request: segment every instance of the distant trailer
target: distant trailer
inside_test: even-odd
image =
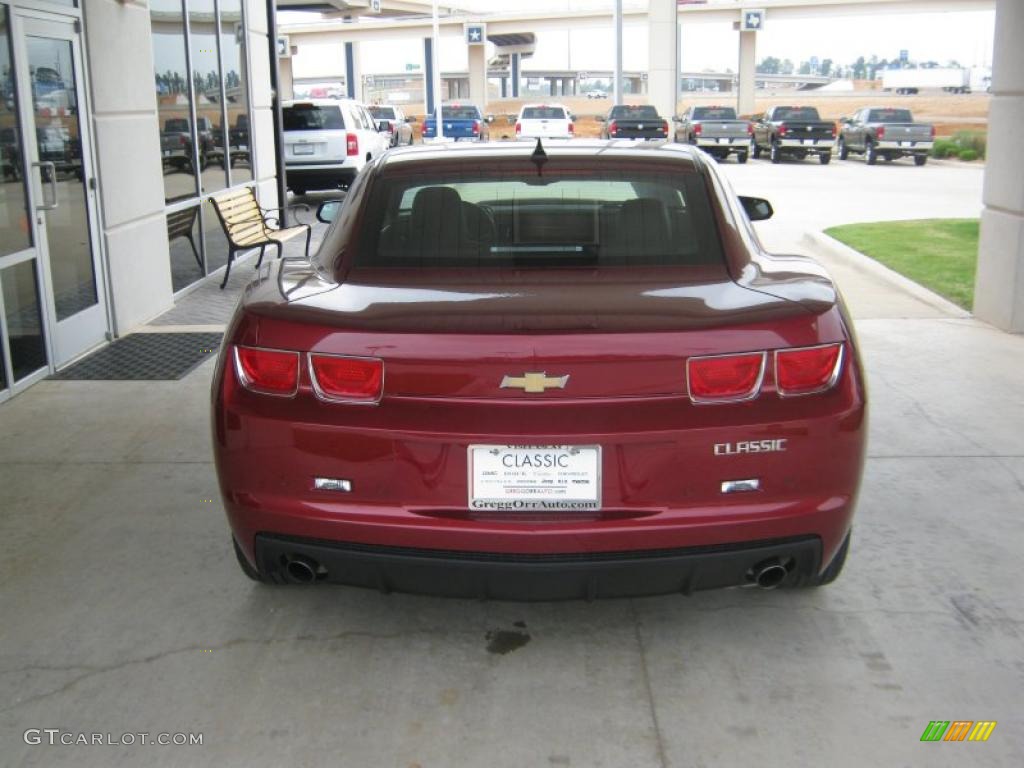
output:
[[[882,70],[882,88],[886,91],[894,91],[899,94],[915,94],[924,89],[940,89],[948,93],[971,93],[971,70],[964,68],[933,68],[929,69],[904,69]]]

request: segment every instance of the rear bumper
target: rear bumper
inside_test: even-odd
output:
[[[355,167],[343,166],[308,166],[285,166],[287,185],[291,187],[298,186],[304,189],[332,189],[340,186],[347,187],[353,182],[358,172]]]
[[[810,152],[831,152],[835,144],[835,139],[783,139],[779,140],[780,147],[784,150],[798,150]]]
[[[887,152],[900,152],[908,154],[926,154],[932,149],[934,142],[930,141],[914,142],[886,141],[878,141],[875,145],[878,150],[883,150]]]
[[[691,592],[702,589],[752,585],[755,566],[776,560],[789,570],[784,584],[798,585],[820,571],[821,543],[816,537],[754,542],[738,545],[580,554],[518,555],[376,546],[259,534],[255,541],[255,560],[259,571],[270,580],[282,583],[290,582],[286,566],[290,559],[301,558],[317,570],[318,580],[382,590],[465,598],[486,598],[508,600],[548,600],[617,597]]]
[[[699,137],[694,140],[698,147],[709,149],[736,149],[745,150],[749,148],[750,144],[750,137],[746,135],[739,137]]]

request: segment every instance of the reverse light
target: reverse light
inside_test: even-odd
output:
[[[843,353],[843,344],[838,343],[812,347],[775,351],[776,384],[779,395],[785,397],[804,395],[822,392],[832,388],[838,380],[841,372]]]
[[[236,376],[244,388],[256,393],[284,397],[293,397],[297,393],[299,374],[299,353],[294,351],[275,350],[252,347],[234,346],[234,357]]]
[[[753,399],[759,393],[765,372],[767,353],[763,352],[688,358],[687,363],[687,388],[690,399],[694,404],[711,403],[738,402]]]
[[[377,404],[382,397],[384,372],[382,359],[372,358],[316,354],[310,353],[309,358],[309,370],[314,392],[319,399],[330,402],[340,402],[364,404]]]
[[[355,156],[359,154],[358,136],[354,133],[346,133],[346,152],[347,156]]]

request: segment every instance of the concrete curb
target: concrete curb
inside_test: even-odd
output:
[[[963,319],[972,318],[972,314],[954,303],[864,254],[827,235],[823,232],[806,232],[803,239],[813,252],[819,250],[890,283],[930,306],[954,317]]]

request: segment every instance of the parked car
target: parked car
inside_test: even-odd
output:
[[[379,105],[371,105],[366,108],[377,123],[387,123],[387,130],[391,147],[413,144],[414,138],[411,122],[412,118],[406,116],[402,108],[396,105],[383,104]]]
[[[573,137],[575,128],[572,116],[568,108],[560,104],[527,104],[522,107],[515,121],[515,133],[517,139],[555,138],[568,139]]]
[[[442,139],[446,141],[486,141],[489,137],[488,123],[483,117],[478,107],[474,105],[456,102],[446,104],[442,104],[442,118],[443,122]],[[436,111],[432,114],[426,117],[422,126],[421,136],[424,142],[437,141],[436,120]]]
[[[333,223],[312,263],[278,260],[243,293],[222,345],[213,380],[212,430],[216,469],[240,567],[254,580],[289,583],[337,582],[389,590],[507,599],[571,598],[681,592],[727,586],[818,586],[836,579],[846,558],[867,433],[864,380],[850,320],[826,271],[809,257],[773,257],[762,250],[749,221],[772,216],[767,200],[734,197],[711,158],[691,147],[580,140],[535,146],[517,142],[406,148],[386,155],[360,175],[343,204],[323,204],[317,217]]]
[[[608,94],[606,92],[599,90],[591,90],[593,91],[588,91],[586,95],[588,99],[604,99],[608,98]]]
[[[816,108],[796,106],[777,106],[771,108],[754,123],[751,141],[751,153],[756,160],[763,150],[769,154],[771,162],[779,164],[784,156],[801,160],[815,154],[822,165],[830,163],[836,136],[835,123],[821,119]]]
[[[294,194],[301,195],[310,189],[348,188],[362,169],[369,163],[386,152],[389,147],[389,136],[380,133],[378,126],[363,104],[353,100],[314,99],[298,101],[284,101],[282,107],[285,165],[287,184]]]
[[[191,123],[188,118],[167,118],[164,124],[164,129],[161,133],[161,145],[163,164],[179,170],[192,170],[193,156]],[[204,170],[211,161],[222,159],[222,153],[218,153],[216,138],[218,134],[209,118],[198,115],[196,119],[200,170]]]
[[[910,109],[883,107],[868,107],[857,111],[851,118],[842,118],[837,150],[840,159],[845,161],[850,153],[863,154],[868,165],[875,165],[880,156],[888,162],[903,157],[912,157],[915,164],[922,167],[926,163],[935,138],[935,127],[930,124],[915,122]]]
[[[663,140],[669,137],[669,123],[659,115],[655,107],[648,105],[614,105],[605,116],[599,116],[598,121],[603,123],[600,134],[602,139],[626,139]]]
[[[232,167],[237,163],[251,164],[250,131],[248,114],[237,114],[235,124],[229,129],[230,161]]]
[[[674,137],[677,142],[688,143],[699,147],[720,160],[726,160],[730,153],[736,154],[738,163],[747,163],[753,129],[750,121],[738,119],[734,108],[723,106],[693,106],[676,119]]]

